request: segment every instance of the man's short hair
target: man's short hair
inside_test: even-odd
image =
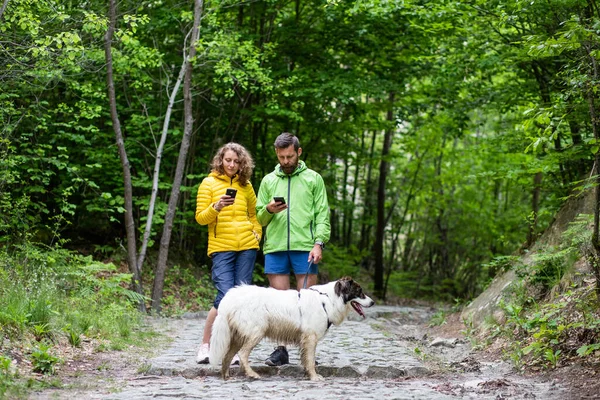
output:
[[[298,138],[294,135],[288,132],[284,132],[277,137],[274,143],[274,147],[277,149],[283,149],[289,147],[290,145],[294,145],[294,149],[296,152],[300,148],[300,144]]]

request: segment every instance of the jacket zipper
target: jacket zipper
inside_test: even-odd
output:
[[[214,229],[214,236],[216,239],[217,235],[217,232],[218,216],[216,218]],[[233,184],[233,180],[235,176],[234,174],[234,176],[230,178],[230,185],[232,188]],[[235,207],[234,210],[235,212]],[[237,230],[236,233],[237,235]],[[235,214],[234,215],[235,217]]]
[[[287,238],[287,246],[289,252],[290,250],[290,243],[291,237],[290,239],[291,232],[290,225],[291,227],[290,218],[290,204],[291,184],[291,175],[289,175],[288,178],[288,190],[287,197],[288,201],[287,216],[287,229],[288,233]]]

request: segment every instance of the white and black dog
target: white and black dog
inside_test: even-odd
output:
[[[311,380],[320,380],[324,379],[315,371],[315,352],[318,341],[324,336],[331,324],[340,325],[352,309],[364,318],[362,307],[371,307],[375,302],[363,293],[362,287],[348,276],[336,281],[300,290],[280,290],[248,285],[243,285],[230,289],[219,304],[218,315],[213,326],[211,335],[209,359],[214,368],[221,362],[221,375],[223,379],[228,379],[230,363],[235,354],[239,354],[241,370],[249,377],[257,379],[261,377],[250,367],[248,359],[251,351],[264,338],[269,338],[281,344],[291,344],[300,346],[301,362]]]

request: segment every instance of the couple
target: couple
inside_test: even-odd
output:
[[[274,142],[275,151],[279,162],[274,171],[264,177],[261,183],[257,200],[249,180],[254,167],[253,159],[244,147],[235,143],[228,143],[219,149],[212,162],[210,175],[203,180],[198,190],[195,219],[202,225],[209,225],[208,254],[213,260],[212,278],[218,293],[206,321],[202,343],[197,358],[197,363],[208,363],[209,345],[212,326],[217,315],[220,301],[229,289],[243,283],[251,284],[254,266],[263,226],[266,230],[263,251],[265,255],[265,270],[271,287],[281,290],[290,289],[290,271],[295,273],[298,291],[302,288],[307,274],[307,287],[317,284],[317,264],[322,260],[322,250],[330,235],[329,209],[325,187],[322,177],[299,160],[302,150],[297,137],[289,133],[281,133]],[[290,361],[285,346],[278,346],[265,362],[271,367],[286,364]],[[236,354],[231,365],[240,362]],[[226,194],[232,188],[238,191]]]

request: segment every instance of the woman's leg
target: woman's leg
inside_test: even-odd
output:
[[[257,254],[257,250],[252,249],[238,252],[237,253],[235,272],[234,285],[237,286],[243,284],[251,284]]]
[[[196,361],[200,364],[207,364],[209,361],[209,352],[210,346],[209,346],[211,335],[212,328],[215,319],[218,313],[216,308],[212,307],[208,314],[205,325],[204,330],[202,344],[198,352]]]
[[[211,333],[214,322],[218,313],[217,309],[214,307],[212,307],[208,314],[205,325],[204,330],[203,339],[202,343],[205,344],[209,344],[210,342]]]
[[[212,258],[213,262],[212,273],[212,279],[217,291],[217,295],[213,304],[215,309],[218,309],[220,302],[229,289],[235,285],[237,252],[229,251],[231,252],[223,252],[213,253]]]

